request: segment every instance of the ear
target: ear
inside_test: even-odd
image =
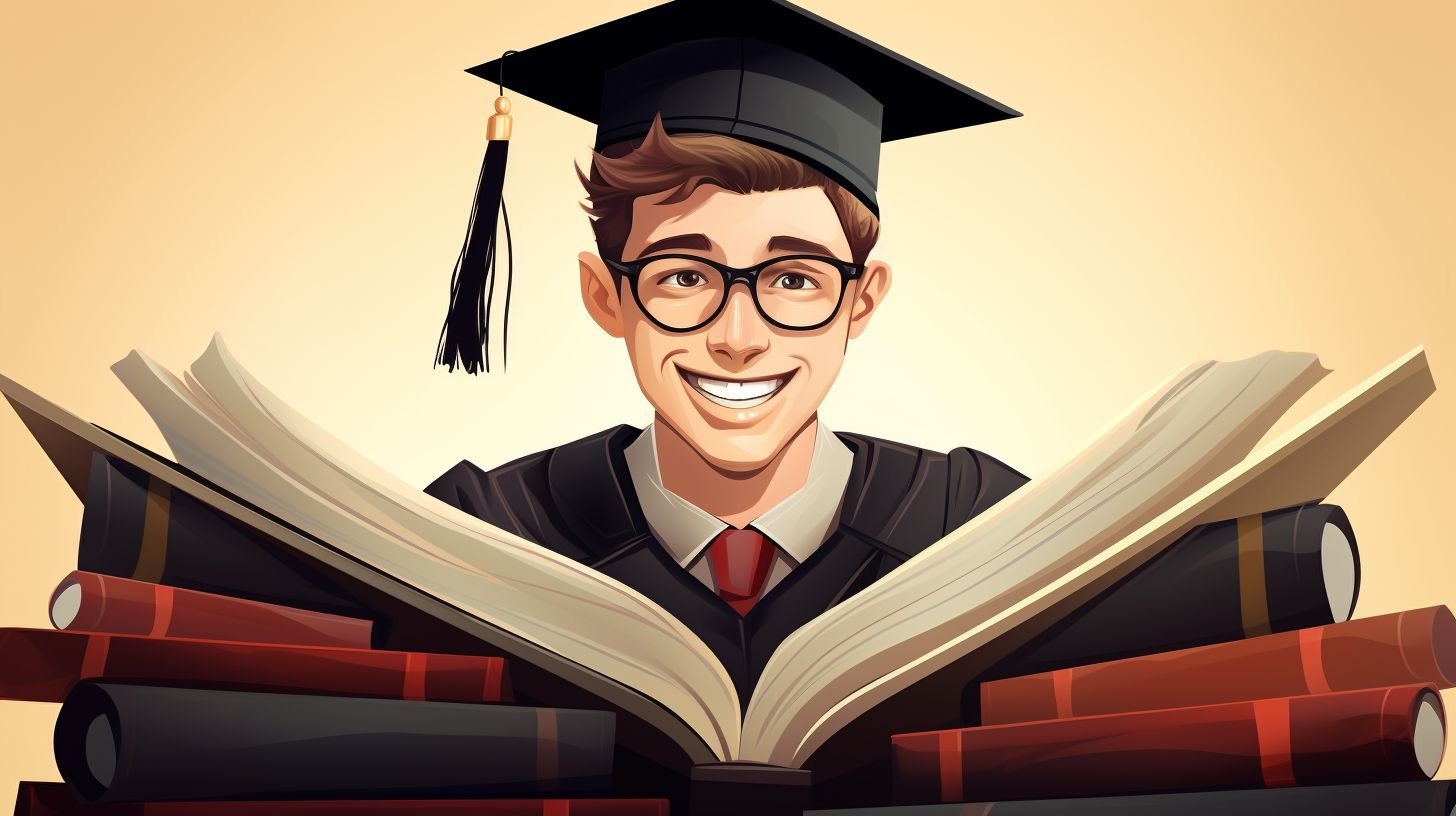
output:
[[[613,275],[599,256],[589,252],[583,252],[578,255],[582,299],[587,311],[596,323],[610,336],[620,338],[624,337],[624,331],[620,298]]]
[[[857,281],[852,295],[850,324],[848,338],[858,337],[868,325],[869,319],[889,292],[892,278],[891,268],[887,263],[880,261],[868,261],[864,272]]]

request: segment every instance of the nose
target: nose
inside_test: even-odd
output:
[[[768,327],[759,314],[746,287],[732,286],[721,314],[708,326],[707,343],[711,355],[720,365],[735,371],[746,368],[768,349],[770,334]]]

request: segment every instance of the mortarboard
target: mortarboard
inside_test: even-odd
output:
[[[471,374],[488,365],[488,323],[494,279],[496,218],[506,219],[500,195],[510,126],[505,87],[597,124],[595,150],[644,137],[658,115],[666,133],[722,134],[787,155],[825,173],[879,214],[875,193],[880,143],[1020,116],[1018,112],[810,12],[780,0],[675,0],[667,3],[470,68],[470,73],[501,85],[466,239],[452,279],[450,312],[441,333],[436,362],[453,368],[458,360]],[[509,303],[509,223],[507,218],[507,310]]]

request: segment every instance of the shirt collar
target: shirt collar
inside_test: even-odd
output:
[[[816,425],[815,444],[805,485],[749,524],[772,540],[796,564],[805,560],[826,540],[836,524],[842,499],[852,469],[853,453],[821,422]],[[726,523],[666,489],[662,484],[655,443],[654,425],[650,424],[623,452],[638,500],[651,531],[680,565],[686,567],[692,563],[717,534],[728,527]]]

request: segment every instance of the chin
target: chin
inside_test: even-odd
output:
[[[768,466],[783,449],[792,435],[785,429],[721,429],[703,425],[698,427],[690,427],[688,437],[691,445],[706,461],[719,470],[736,473],[750,473]]]

